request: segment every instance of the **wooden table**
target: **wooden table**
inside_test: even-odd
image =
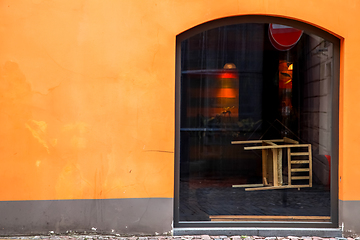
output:
[[[263,144],[260,146],[256,146],[244,147],[244,150],[262,150],[262,175],[263,183],[261,184],[233,185],[233,187],[250,187],[244,189],[247,191],[276,189],[293,188],[297,188],[312,187],[312,161],[311,144],[299,144],[299,142],[289,138],[285,137],[283,139],[267,140],[234,141],[230,142],[233,144]],[[283,149],[287,149],[288,171],[288,180],[286,185],[283,181],[283,174],[282,157]],[[308,180],[308,184],[295,184],[300,180]],[[292,149],[298,149],[296,153]]]

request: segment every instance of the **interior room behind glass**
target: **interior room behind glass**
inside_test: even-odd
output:
[[[330,216],[331,112],[331,96],[333,57],[333,47],[331,43],[315,35],[304,32],[298,42],[289,50],[282,51],[275,48],[269,38],[269,24],[247,23],[214,28],[191,37],[181,43],[181,66],[180,179],[180,208],[179,213],[180,221],[211,221],[213,216],[225,215],[234,216],[265,216]],[[276,189],[255,191],[246,191],[244,187],[234,187],[234,185],[263,184],[262,152],[257,150],[245,150],[243,145],[233,145],[232,141],[285,139],[284,137],[312,147],[312,186],[305,188]],[[288,180],[288,165],[285,149],[282,155],[282,178],[285,184]],[[302,184],[306,180],[297,180]]]

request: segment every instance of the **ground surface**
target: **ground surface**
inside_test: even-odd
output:
[[[51,235],[49,236],[30,236],[4,237],[0,237],[0,240],[10,240],[14,239],[25,240],[40,240],[44,239],[55,240],[112,240],[110,239],[117,240],[203,240],[201,239],[208,240],[355,240],[353,239],[360,240],[360,238],[322,238],[314,236],[310,237],[297,237],[293,236],[283,237],[270,237],[248,236],[213,236],[205,235],[183,236],[146,236],[148,237],[140,236],[135,236],[127,237],[103,235],[66,235],[61,236],[57,235]]]

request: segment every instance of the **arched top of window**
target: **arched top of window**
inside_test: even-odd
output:
[[[204,31],[219,27],[237,24],[246,23],[271,23],[285,25],[290,26],[294,28],[300,29],[310,34],[314,34],[333,43],[339,46],[341,40],[334,35],[313,25],[300,21],[292,19],[274,16],[258,15],[244,15],[242,16],[236,16],[223,18],[214,20],[200,24],[189,29],[181,33],[177,36],[177,40],[182,41],[192,36]]]

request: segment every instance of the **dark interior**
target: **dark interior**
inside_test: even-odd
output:
[[[330,183],[331,139],[325,136],[331,136],[331,114],[332,52],[332,44],[321,38],[304,32],[299,40],[290,50],[284,51],[277,50],[269,40],[269,24],[248,23],[220,27],[206,31],[189,38],[181,43],[181,87],[180,164],[179,221],[211,221],[210,216],[219,215],[276,216],[330,216]],[[285,136],[299,142],[312,145],[313,167],[312,172],[313,176],[312,187],[306,188],[280,189],[253,191],[247,191],[242,187],[232,187],[241,184],[262,184],[262,152],[258,150],[244,150],[244,145],[233,145],[230,141],[262,140],[281,139]],[[286,64],[292,75],[288,82],[293,86],[281,87],[280,64]],[[287,158],[283,157],[283,178],[285,183],[287,178]]]

